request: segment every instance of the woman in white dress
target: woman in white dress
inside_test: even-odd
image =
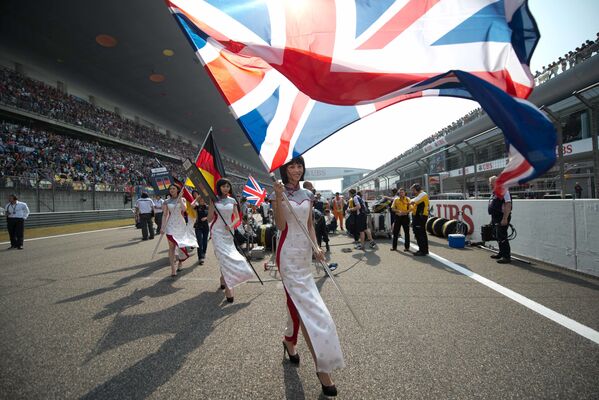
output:
[[[296,349],[298,332],[300,327],[313,358],[324,396],[336,396],[337,390],[331,377],[332,370],[344,367],[344,361],[335,324],[318,290],[311,272],[312,247],[303,230],[291,213],[281,194],[285,193],[301,224],[305,224],[312,240],[316,241],[312,212],[313,193],[308,190],[300,188],[299,183],[303,178],[305,167],[303,157],[297,157],[281,167],[280,171],[283,183],[278,182],[274,185],[275,197],[273,204],[276,224],[281,233],[277,250],[277,262],[285,290],[287,302],[288,320],[283,342],[284,351],[292,363],[299,364],[300,359]],[[314,254],[317,260],[324,260],[324,253],[319,249]]]
[[[233,288],[250,279],[254,276],[251,267],[245,257],[236,248],[233,237],[234,229],[240,220],[239,207],[232,192],[232,184],[226,179],[221,179],[216,182],[217,199],[216,203],[210,203],[208,211],[208,220],[212,220],[211,227],[211,236],[216,259],[218,260],[221,271],[221,290],[224,289],[226,298],[229,303],[234,302],[234,293]],[[215,210],[215,207],[220,213],[222,219]]]
[[[171,277],[175,278],[182,267],[182,263],[189,257],[189,248],[199,248],[193,227],[194,221],[186,221],[184,216],[186,208],[186,200],[179,196],[180,187],[172,184],[169,188],[170,198],[163,203],[163,212],[161,230],[161,234],[166,234],[167,239],[169,246],[169,257],[171,269]]]

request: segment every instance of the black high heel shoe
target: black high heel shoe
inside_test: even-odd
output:
[[[288,357],[291,364],[296,364],[296,365],[300,363],[300,358],[299,354],[292,355],[290,354],[288,349],[284,341],[283,343],[284,353],[284,357],[286,353]]]
[[[333,397],[337,396],[338,393],[335,385],[332,385],[328,386],[324,385],[320,379],[320,377],[317,372],[316,374],[318,379],[321,384],[322,388],[322,391],[325,396]]]

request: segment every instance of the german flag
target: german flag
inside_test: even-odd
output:
[[[200,151],[195,161],[195,164],[198,168],[213,191],[216,194],[216,182],[225,175],[224,165],[223,164],[220,155],[216,146],[211,132],[210,131],[203,147]]]

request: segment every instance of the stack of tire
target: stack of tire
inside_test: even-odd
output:
[[[434,217],[430,217],[426,223],[426,229],[429,234],[439,237],[443,238],[447,238],[451,234],[456,233],[456,229],[458,221],[454,219],[450,220],[444,218]]]

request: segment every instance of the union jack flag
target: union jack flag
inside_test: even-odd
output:
[[[248,180],[243,190],[243,196],[247,198],[247,202],[254,206],[259,207],[264,201],[268,192],[263,188],[260,185],[250,174]]]
[[[517,153],[521,156],[511,170],[523,171],[522,160],[530,167],[522,174],[497,181],[505,183],[530,179],[543,173],[555,162],[555,129],[537,109],[518,100],[531,94],[534,81],[529,68],[530,59],[539,37],[538,30],[525,0],[267,0],[205,0],[167,0],[168,6],[267,169],[273,171],[292,158],[302,154],[348,124],[395,103],[420,96],[452,96],[477,100],[504,133],[512,154]],[[521,121],[536,120],[534,129],[526,124],[513,123],[509,117],[512,113],[537,114]],[[498,92],[502,92],[501,100],[488,100]]]

